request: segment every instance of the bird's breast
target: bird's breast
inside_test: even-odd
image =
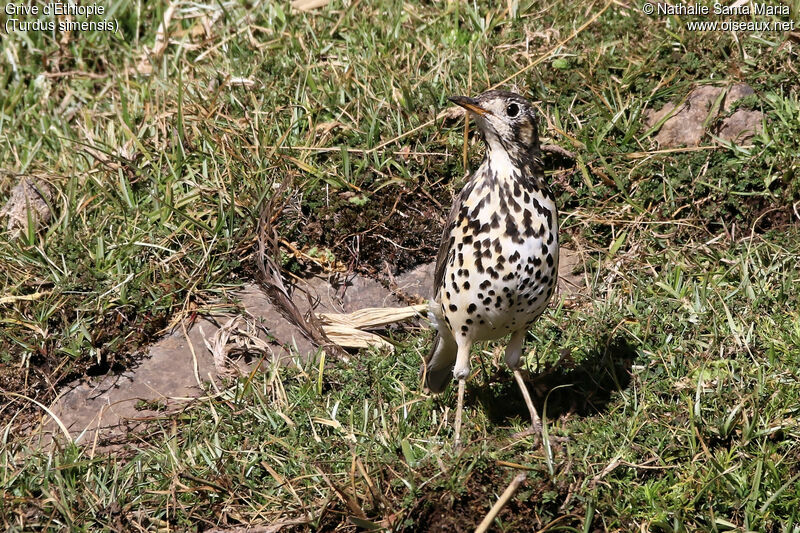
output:
[[[558,262],[558,224],[555,204],[547,189],[537,186],[536,180],[526,179],[512,164],[505,168],[502,161],[494,165],[485,163],[473,178],[471,191],[461,204],[451,236],[451,244],[439,293],[442,311],[454,335],[460,335],[476,340],[497,338],[529,324],[544,310],[555,286]]]

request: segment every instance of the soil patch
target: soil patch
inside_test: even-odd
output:
[[[452,191],[441,183],[431,187],[386,186],[369,195],[349,191],[329,194],[323,189],[312,192],[295,211],[295,220],[284,220],[280,233],[308,255],[320,254],[322,250],[329,250],[347,270],[373,276],[389,273],[394,275],[411,270],[418,265],[432,260],[437,254],[443,224],[452,203]],[[311,261],[296,257],[287,267],[299,273],[305,270],[315,270]]]
[[[429,489],[427,494],[417,499],[423,506],[414,517],[413,531],[440,532],[463,532],[472,531],[486,514],[516,473],[505,469],[479,467],[470,473],[460,491]],[[563,482],[552,481],[546,472],[532,472],[497,516],[506,531],[537,531],[554,522],[565,528],[571,526],[576,527],[583,523],[585,512],[584,504],[573,499],[569,485]]]

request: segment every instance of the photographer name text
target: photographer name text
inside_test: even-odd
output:
[[[746,15],[769,16],[787,16],[791,13],[788,5],[759,3],[736,5],[724,5],[717,2],[710,6],[698,3],[690,4],[676,4],[660,3],[656,4],[658,15],[710,15],[727,16]]]

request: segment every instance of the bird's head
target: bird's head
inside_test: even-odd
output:
[[[493,90],[484,93],[475,98],[463,96],[452,96],[450,100],[468,111],[474,116],[480,131],[487,144],[490,151],[503,150],[511,156],[521,157],[527,155],[538,155],[539,143],[535,110],[528,100],[515,93],[504,91]]]

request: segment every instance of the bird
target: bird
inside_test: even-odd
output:
[[[559,259],[558,214],[554,196],[545,179],[538,132],[536,109],[528,100],[516,93],[491,89],[475,97],[453,96],[448,99],[463,108],[474,120],[486,146],[482,162],[455,197],[444,227],[434,272],[433,297],[430,301],[428,315],[435,332],[433,342],[421,369],[425,390],[432,393],[442,393],[454,378],[458,383],[458,399],[454,424],[455,446],[460,446],[462,416],[465,384],[470,372],[470,353],[473,343],[498,339],[510,335],[504,358],[520,388],[531,417],[531,431],[537,435],[541,430],[541,420],[532,401],[521,373],[523,343],[529,327],[545,310],[556,286]]]

